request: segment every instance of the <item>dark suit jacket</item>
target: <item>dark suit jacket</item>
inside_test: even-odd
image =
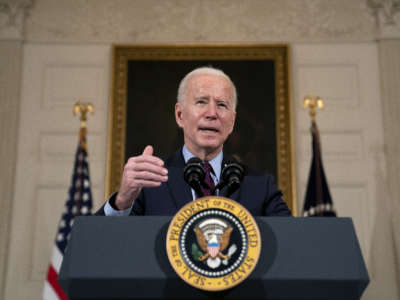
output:
[[[164,183],[160,186],[155,188],[143,188],[131,211],[131,215],[172,215],[176,214],[178,210],[193,199],[190,186],[184,180],[183,175],[183,171],[185,164],[181,149],[165,161],[165,166],[168,170],[168,182]],[[290,211],[283,200],[281,191],[277,189],[272,176],[267,174],[259,174],[245,167],[245,175],[242,183],[239,189],[234,192],[229,198],[238,202],[251,212],[253,216],[291,216]],[[226,194],[224,187],[218,194],[222,196]],[[95,215],[104,215],[103,207]],[[109,201],[114,201],[113,196]]]

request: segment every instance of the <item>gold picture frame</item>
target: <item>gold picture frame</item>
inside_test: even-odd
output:
[[[207,62],[212,66],[213,62],[228,63],[235,65],[240,62],[243,68],[243,63],[250,62],[262,63],[267,61],[272,67],[273,72],[274,108],[272,113],[275,121],[274,138],[276,147],[275,151],[276,171],[278,186],[282,190],[284,199],[295,216],[296,212],[295,174],[293,158],[292,116],[289,89],[289,49],[287,45],[250,44],[199,44],[175,44],[173,45],[117,45],[113,46],[112,92],[109,113],[108,138],[107,168],[106,183],[106,197],[118,189],[120,182],[124,165],[126,161],[126,146],[130,136],[136,134],[129,131],[129,138],[127,138],[127,119],[128,88],[130,80],[129,69],[137,63],[147,62],[156,65],[164,63]],[[241,92],[239,89],[239,107],[246,106],[246,102],[242,103],[240,99]],[[176,92],[178,81],[175,86],[170,88]],[[170,118],[174,119],[173,114],[169,113]],[[261,102],[269,99],[260,99]],[[262,72],[259,77],[263,77]]]

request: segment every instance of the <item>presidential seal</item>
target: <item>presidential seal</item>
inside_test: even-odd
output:
[[[201,198],[186,205],[175,215],[168,228],[166,243],[168,258],[173,268],[184,281],[197,288],[210,291],[218,291],[228,289],[240,283],[247,278],[254,269],[258,261],[261,248],[261,241],[258,227],[254,219],[248,211],[238,203],[227,198],[214,196]]]

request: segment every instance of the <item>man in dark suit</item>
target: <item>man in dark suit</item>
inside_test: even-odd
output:
[[[147,146],[141,155],[129,159],[124,168],[121,185],[118,193],[114,194],[96,214],[104,215],[174,215],[182,206],[196,198],[194,191],[183,181],[183,169],[185,164],[190,158],[195,156],[211,165],[211,176],[215,185],[220,181],[221,166],[223,162],[223,145],[233,129],[236,115],[237,96],[235,86],[227,75],[220,70],[206,67],[196,69],[185,76],[180,84],[178,92],[178,100],[175,106],[175,116],[178,126],[182,128],[184,133],[184,146],[169,158],[165,162],[154,155],[152,146]],[[282,194],[275,186],[272,176],[263,174],[257,174],[245,167],[245,175],[241,186],[231,197],[247,208],[253,215],[276,216],[287,216],[291,213],[281,198]],[[219,195],[225,195],[222,190]]]

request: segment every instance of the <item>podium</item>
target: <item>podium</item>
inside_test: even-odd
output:
[[[262,240],[262,247],[259,261],[252,274],[243,282],[232,289],[220,292],[207,292],[192,287],[179,278],[170,265],[166,252],[166,234],[171,217],[107,217],[93,216],[76,218],[59,275],[59,281],[70,300],[79,299],[342,299],[359,299],[369,282],[368,276],[351,218],[307,218],[261,217],[256,218]]]

